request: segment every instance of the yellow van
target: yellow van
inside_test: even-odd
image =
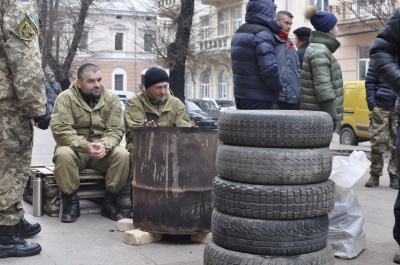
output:
[[[366,98],[366,94],[365,81],[353,81],[351,82],[345,82],[343,87],[344,93],[344,112],[343,119],[341,123],[340,132],[340,144],[353,145],[358,145],[359,142],[364,141],[369,141],[371,137],[370,138],[368,130],[369,128],[370,122],[369,118],[370,114],[367,104]]]

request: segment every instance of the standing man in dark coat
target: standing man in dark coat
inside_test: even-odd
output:
[[[306,27],[300,27],[293,31],[293,32],[295,35],[295,40],[294,42],[297,49],[297,54],[299,58],[300,65],[300,69],[301,69],[303,61],[303,58],[306,50],[309,45],[309,43],[311,32],[312,31],[310,28]]]
[[[400,56],[400,8],[397,8],[379,32],[370,49],[370,54],[371,64],[375,71],[384,82],[399,95],[400,91],[400,67],[398,59]],[[394,206],[394,212],[395,222],[393,230],[393,237],[400,246],[400,193],[398,193]],[[400,154],[399,155],[400,145],[399,137],[397,137],[396,145],[397,149],[397,171],[399,172],[400,160],[399,162]],[[398,121],[400,117],[400,100],[398,96],[395,107]],[[400,248],[395,253],[393,261],[396,263],[400,263]],[[396,131],[397,135],[400,135],[400,127],[397,122]]]
[[[277,100],[282,89],[276,55],[276,42],[274,34],[279,34],[281,28],[274,20],[275,16],[276,6],[272,0],[250,0],[247,5],[245,19],[246,23],[239,27],[232,38],[231,45],[231,53],[234,88],[234,93],[237,109],[276,109]]]
[[[387,148],[387,144],[389,143],[391,154],[387,170],[390,178],[390,187],[394,189],[398,189],[396,161],[396,114],[394,109],[397,96],[397,94],[386,85],[375,73],[371,65],[370,64],[365,81],[366,91],[366,98],[369,110],[372,112],[370,119],[369,133],[371,137],[371,156],[370,177],[364,186],[369,187],[379,186],[379,179],[382,174],[384,163],[383,155]]]

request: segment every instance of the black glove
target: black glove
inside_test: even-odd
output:
[[[37,122],[39,128],[43,130],[44,130],[48,129],[51,118],[52,111],[53,109],[53,105],[49,103],[46,106],[46,113],[43,115],[36,117],[33,118],[36,124]]]

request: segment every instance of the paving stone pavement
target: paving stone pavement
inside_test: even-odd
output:
[[[56,217],[33,217],[31,204],[24,203],[27,220],[39,222],[42,226],[42,232],[36,236],[27,240],[41,243],[43,250],[39,255],[25,258],[9,258],[0,260],[1,264],[51,265],[106,264],[121,264],[170,265],[174,264],[197,265],[203,264],[203,256],[204,244],[190,242],[189,236],[166,236],[160,241],[140,246],[127,245],[123,241],[123,233],[116,230],[115,223],[97,214],[82,215],[76,223],[64,224]],[[349,260],[335,258],[335,265],[377,265],[394,264],[392,260],[394,252],[399,248],[392,236],[392,227],[394,222],[393,211],[393,205],[398,191],[389,188],[389,177],[385,171],[379,187],[371,188],[363,187],[369,176],[367,171],[353,188],[361,206],[365,220],[363,228],[367,242],[365,250],[356,258]],[[52,164],[51,158],[54,148],[54,141],[49,130],[45,131],[35,129],[34,150],[33,154],[32,165]],[[362,143],[356,147],[338,145],[338,135],[335,134],[331,146],[332,150],[356,150],[370,151],[369,142]]]

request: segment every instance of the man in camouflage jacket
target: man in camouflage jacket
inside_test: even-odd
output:
[[[105,216],[112,220],[120,220],[124,217],[116,204],[117,195],[127,183],[129,172],[129,152],[123,147],[119,145],[124,133],[124,126],[119,96],[105,89],[101,83],[102,76],[98,66],[91,64],[84,64],[78,69],[77,80],[65,91],[57,97],[50,123],[53,136],[57,144],[53,159],[55,165],[54,172],[55,179],[62,193],[62,213],[61,222],[75,222],[80,215],[79,201],[77,197],[77,190],[80,184],[79,175],[79,170],[90,168],[105,173],[106,192],[101,212]]]
[[[42,116],[46,112],[45,105],[47,100],[44,87],[45,78],[41,66],[41,57],[38,38],[39,30],[39,22],[36,0],[1,0],[0,5],[0,109],[0,126],[1,130],[0,139],[0,258],[15,256],[29,256],[39,254],[42,248],[39,244],[25,241],[22,237],[30,237],[40,232],[41,228],[39,224],[27,222],[24,218],[24,211],[22,205],[22,195],[30,173],[34,125],[33,117]]]

